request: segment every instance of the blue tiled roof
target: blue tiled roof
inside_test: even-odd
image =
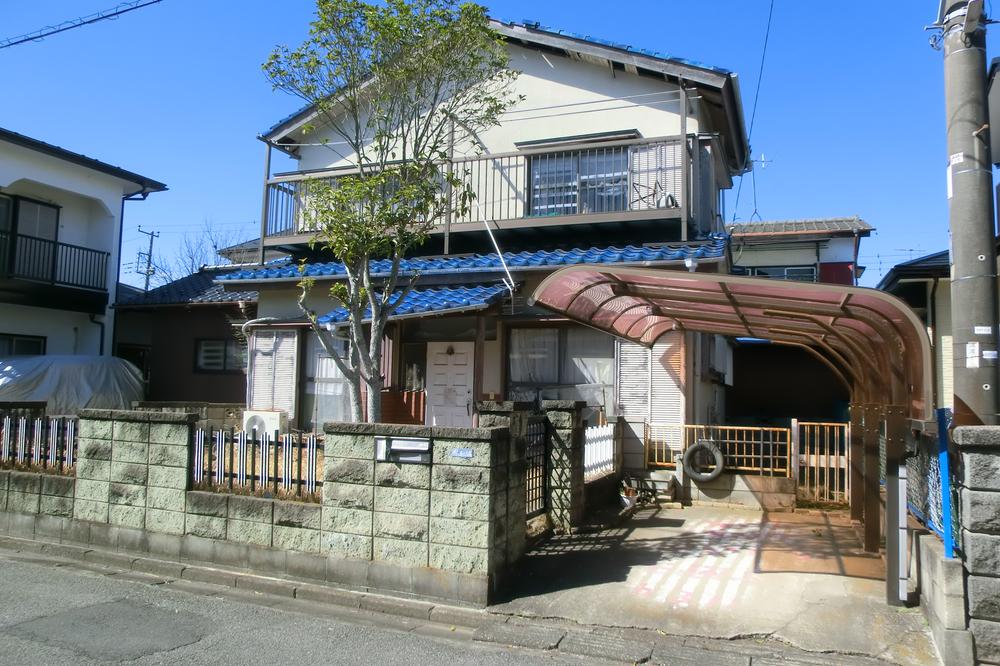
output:
[[[681,261],[689,257],[701,259],[719,258],[725,255],[726,236],[716,235],[707,242],[692,244],[675,244],[656,246],[634,246],[544,251],[505,252],[502,257],[511,271],[582,264],[609,264]],[[424,257],[401,260],[400,270],[402,275],[445,273],[497,272],[504,269],[497,253],[456,256]],[[344,264],[337,262],[308,263],[300,273],[300,265],[289,263],[284,265],[242,270],[219,276],[217,280],[248,280],[259,281],[308,277],[322,277],[337,278],[345,275]],[[371,270],[373,276],[386,275],[391,267],[391,260],[385,259],[372,261]]]
[[[411,290],[393,313],[395,317],[411,315],[428,314],[453,310],[469,310],[482,309],[498,301],[506,291],[506,287],[501,284],[495,285],[466,286],[416,289]],[[344,308],[338,308],[318,318],[320,324],[339,324],[348,320],[348,311]],[[365,312],[365,319],[370,318],[370,309]],[[394,303],[401,292],[397,292],[392,299]]]

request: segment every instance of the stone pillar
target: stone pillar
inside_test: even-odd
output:
[[[582,523],[585,503],[584,458],[584,433],[582,421],[582,411],[587,405],[582,401],[544,400],[541,404],[547,419],[550,445],[549,492],[548,504],[550,519],[556,528],[566,532]]]
[[[503,472],[507,478],[506,507],[506,549],[504,559],[508,567],[516,565],[527,550],[526,531],[526,442],[525,438],[529,416],[534,412],[534,404],[529,402],[499,401],[484,401],[477,405],[480,428],[500,427],[508,429],[510,439],[506,467]]]
[[[196,414],[114,410],[84,410],[80,416],[80,437],[77,465],[76,498],[73,517],[82,520],[176,535],[184,534],[186,493],[189,483],[192,426],[197,418]]]
[[[969,617],[969,628],[974,637],[976,660],[981,663],[1000,663],[1000,426],[967,426],[955,428],[953,436],[960,453],[959,478],[960,510]]]

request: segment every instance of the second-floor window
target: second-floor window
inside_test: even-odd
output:
[[[813,264],[808,266],[783,266],[761,267],[751,267],[748,274],[752,276],[794,281],[811,282],[817,282],[817,269]]]
[[[530,159],[530,211],[532,216],[552,216],[622,211],[627,210],[627,193],[629,156],[627,147],[611,147],[613,148],[584,150],[577,152],[534,155]]]

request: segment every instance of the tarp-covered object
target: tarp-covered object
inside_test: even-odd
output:
[[[143,400],[143,383],[140,371],[129,362],[116,357],[54,355],[50,356],[16,356],[0,358],[0,402],[46,402],[48,415],[73,415],[85,408],[114,409],[130,409],[133,401]]]

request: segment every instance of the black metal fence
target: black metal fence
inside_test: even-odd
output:
[[[72,417],[44,417],[30,418],[26,415],[6,414],[0,417],[0,468],[48,471],[52,473],[72,475],[75,463],[78,440],[78,421]]]
[[[238,431],[232,428],[195,430],[191,473],[194,487],[293,499],[316,500],[322,491],[323,445],[315,434],[297,433],[284,434],[253,431]]]
[[[21,234],[12,235],[8,232],[0,232],[0,275],[58,285],[105,291],[107,287],[108,252]]]
[[[528,422],[526,434],[526,505],[527,517],[531,518],[545,512],[547,508],[548,488],[548,477],[549,439],[545,417],[532,417]]]

